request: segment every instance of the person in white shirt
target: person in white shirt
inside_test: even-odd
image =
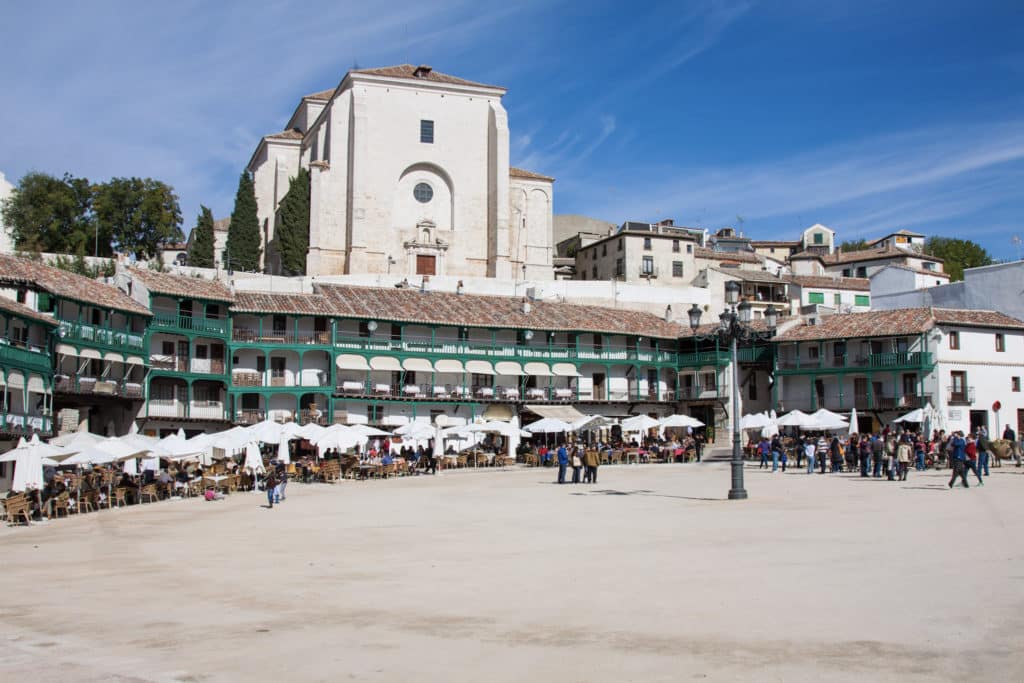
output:
[[[804,442],[804,454],[807,460],[807,473],[812,475],[815,465],[815,460],[816,444],[813,439],[808,438]]]

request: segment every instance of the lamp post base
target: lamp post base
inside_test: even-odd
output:
[[[748,498],[747,490],[740,488],[742,489],[730,489],[728,496],[728,500],[744,500]]]

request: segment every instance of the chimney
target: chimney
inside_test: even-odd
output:
[[[424,78],[428,77],[432,70],[432,67],[428,65],[419,65],[413,72],[414,77],[419,78]]]
[[[521,308],[523,314],[528,314],[532,311],[532,306],[529,300],[525,296],[522,300],[522,310]]]
[[[666,306],[664,317],[665,322],[671,322],[672,318],[672,308],[670,304]]]

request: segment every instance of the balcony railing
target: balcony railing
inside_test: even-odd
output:
[[[266,415],[265,411],[256,409],[244,409],[242,410],[236,411],[235,421],[240,424],[245,425],[251,425],[256,424],[264,420]]]
[[[241,327],[236,327],[232,333],[232,341],[240,343],[298,345],[331,345],[331,333],[327,331],[299,332],[280,330],[265,330],[261,332],[257,329]]]
[[[142,335],[123,331],[111,330],[106,328],[69,321],[59,321],[59,333],[63,338],[71,341],[84,342],[92,346],[100,346],[116,351],[123,351],[127,350],[138,351],[144,351],[144,340]]]
[[[507,401],[563,401],[574,400],[577,395],[576,389],[568,387],[547,387],[525,388],[520,387],[422,383],[412,384],[393,384],[389,382],[367,382],[360,380],[341,380],[336,387],[336,394],[347,396],[371,396],[381,398],[423,399],[440,400]]]
[[[325,370],[317,371],[317,377],[313,378],[304,372],[302,377],[296,377],[297,373],[286,373],[282,371],[271,370],[269,378],[265,378],[265,374],[254,370],[236,369],[232,373],[232,386],[239,387],[280,387],[284,388],[297,387],[308,387],[319,388],[331,386],[330,381],[330,372]]]
[[[707,351],[705,352],[683,353],[678,354],[678,366],[683,367],[724,366],[731,362],[731,354],[727,351]]]
[[[844,354],[814,358],[792,357],[780,357],[777,362],[779,369],[785,371],[836,369],[848,369],[852,371],[916,369],[933,365],[932,354],[928,352],[894,352],[852,356]]]
[[[36,371],[49,373],[51,369],[51,360],[49,355],[43,348],[30,346],[17,345],[0,339],[0,362],[9,367],[14,366]]]
[[[951,386],[948,389],[947,403],[950,405],[957,405],[964,406],[973,405],[975,401],[975,388],[972,386],[961,386],[957,387]]]
[[[723,384],[715,386],[709,386],[697,385],[680,387],[677,392],[677,400],[705,400],[731,397],[727,385]]]
[[[162,330],[168,330],[176,332],[195,333],[214,336],[227,336],[230,326],[228,320],[221,318],[205,318],[158,311],[154,311],[151,326]]]
[[[219,401],[211,401],[195,400],[189,405],[186,401],[173,399],[150,399],[147,403],[146,409],[148,417],[162,417],[220,420],[227,419],[223,404]]]
[[[61,393],[106,396],[139,399],[143,398],[143,387],[141,383],[121,380],[107,380],[95,377],[81,376],[55,375],[54,380],[54,392]]]
[[[633,346],[628,347],[578,348],[566,345],[519,345],[512,343],[492,343],[463,340],[438,340],[411,338],[393,340],[386,337],[336,337],[336,348],[368,352],[424,354],[450,356],[456,358],[476,357],[500,359],[516,359],[533,360],[538,359],[559,360],[635,362],[676,364],[678,355],[673,351],[646,349],[637,349]]]
[[[221,359],[207,359],[193,358],[190,363],[190,371],[195,374],[206,374],[223,375],[225,372],[225,362]]]
[[[52,433],[52,418],[47,416],[8,412],[0,412],[0,432],[10,434],[27,436],[37,432],[44,435]]]

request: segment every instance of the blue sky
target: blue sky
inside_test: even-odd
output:
[[[556,213],[580,213],[615,222],[673,217],[677,223],[715,229],[743,217],[743,231],[757,238],[793,239],[804,226],[820,221],[839,231],[841,239],[873,237],[901,228],[976,239],[1001,259],[1016,255],[1010,236],[1024,233],[1024,10],[1020,2],[822,2],[818,0],[637,3],[605,2],[285,2],[65,3],[42,1],[0,7],[0,49],[4,74],[0,102],[0,168],[13,182],[30,169],[99,179],[131,175],[156,177],[178,189],[188,230],[202,202],[220,216],[230,213],[237,177],[262,135],[283,128],[300,95],[335,86],[349,67],[428,62],[440,71],[507,87],[514,164],[556,177]]]

